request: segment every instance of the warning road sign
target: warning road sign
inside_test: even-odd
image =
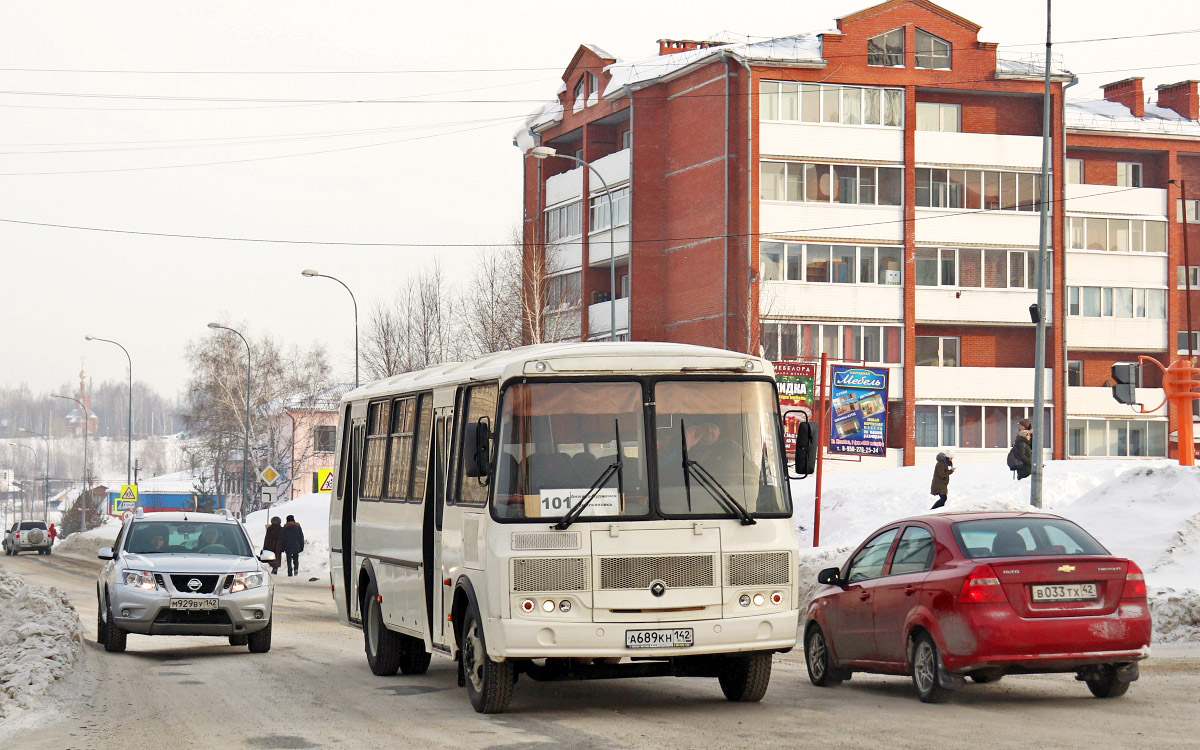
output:
[[[120,500],[125,501],[131,500],[136,502],[138,498],[138,485],[122,485],[121,488]]]
[[[322,493],[331,493],[333,485],[333,469],[321,469],[317,471],[318,487],[317,492]]]
[[[135,509],[138,503],[138,495],[139,491],[137,485],[122,485],[120,493],[113,499],[113,515],[120,515],[126,511]]]

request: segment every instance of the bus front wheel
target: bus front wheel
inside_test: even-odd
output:
[[[755,653],[732,657],[727,657],[718,678],[723,692],[728,700],[736,702],[760,702],[767,691],[772,669],[772,653]]]
[[[506,710],[512,697],[514,685],[512,661],[496,662],[488,657],[483,627],[476,606],[472,604],[467,611],[462,631],[461,658],[465,684],[471,704],[477,712],[486,714],[501,713]]]

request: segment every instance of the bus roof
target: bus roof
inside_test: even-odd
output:
[[[561,343],[532,345],[490,354],[467,362],[442,364],[369,383],[347,393],[343,398],[344,402],[357,401],[395,393],[429,388],[474,380],[506,379],[526,375],[534,376],[573,375],[610,372],[617,373],[675,373],[693,371],[732,371],[761,376],[774,374],[770,362],[756,356],[713,348],[685,344],[658,342],[567,342]],[[545,370],[536,370],[537,363],[545,363]],[[753,369],[747,369],[746,362],[754,362]]]

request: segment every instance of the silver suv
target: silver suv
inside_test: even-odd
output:
[[[274,561],[274,553],[266,550],[255,556],[250,539],[241,523],[224,515],[174,512],[145,514],[140,510],[127,516],[114,547],[98,550],[98,558],[107,561],[100,570],[97,586],[97,639],[109,652],[124,652],[128,633],[151,635],[196,635],[227,636],[231,646],[248,645],[250,652],[268,652],[271,645],[273,588],[272,578],[261,563]]]
[[[44,521],[18,521],[6,532],[3,542],[3,548],[6,555],[16,555],[23,551],[35,550],[40,554],[50,554],[52,544],[47,525]]]

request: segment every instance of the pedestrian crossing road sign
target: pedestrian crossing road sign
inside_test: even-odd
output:
[[[114,515],[120,515],[126,511],[135,509],[138,503],[138,485],[121,485],[121,489],[119,495],[113,500],[113,511]]]
[[[321,469],[317,471],[318,485],[318,493],[331,493],[333,486],[333,469]]]

